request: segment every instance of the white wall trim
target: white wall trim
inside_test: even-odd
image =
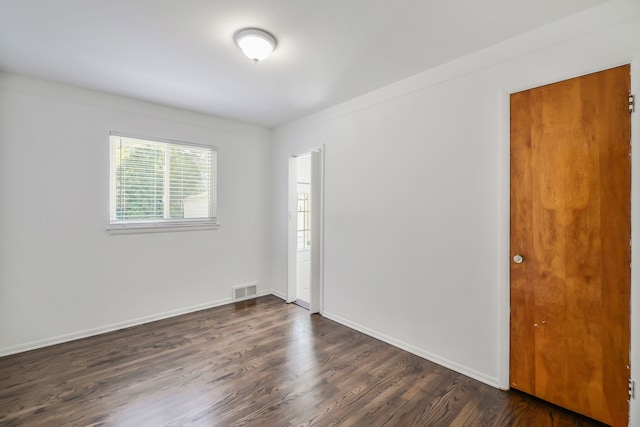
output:
[[[0,349],[0,357],[15,354],[90,337],[148,323],[233,303],[231,297],[183,308],[98,327],[25,343]],[[329,313],[325,311],[322,316],[355,330],[421,357],[464,375],[494,387],[501,388],[498,378],[491,377],[473,369],[434,354],[348,320],[340,316]],[[279,290],[271,289],[258,292],[258,297],[272,295],[286,302],[286,294]]]
[[[269,295],[270,294],[279,298],[286,302],[287,298],[286,294],[280,290],[272,289],[273,290],[266,291],[259,293],[259,296]]]
[[[631,378],[635,381],[636,387],[640,382],[640,273],[640,222],[638,214],[640,203],[640,166],[640,140],[640,108],[636,105],[636,110],[631,116],[631,245],[631,308],[631,333],[630,350]],[[631,91],[636,97],[636,104],[640,95],[640,56],[636,56],[631,63]],[[630,400],[630,426],[640,425],[640,397],[637,391],[635,397]]]
[[[297,299],[297,263],[296,252],[297,216],[297,203],[296,199],[297,177],[297,156],[293,155],[288,158],[287,193],[288,199],[287,226],[287,293],[286,302],[291,303]]]
[[[322,315],[327,318],[355,330],[394,346],[442,366],[496,388],[501,388],[498,378],[490,376],[466,366],[434,354],[364,326],[334,314],[325,311]]]
[[[510,366],[510,95],[509,91],[502,89],[499,95],[499,152],[498,156],[499,196],[498,231],[499,235],[498,262],[499,311],[498,316],[499,337],[498,348],[498,364],[499,387],[506,390],[510,388],[509,380]]]
[[[310,304],[309,310],[311,314],[320,313],[323,306],[321,298],[323,294],[322,290],[323,284],[323,234],[323,193],[324,171],[323,154],[320,148],[311,152],[311,240],[311,269]]]
[[[321,201],[320,240],[320,249],[321,253],[320,254],[319,301],[319,314],[324,315],[324,286],[325,266],[324,262],[325,258],[325,192],[326,185],[325,182],[326,148],[326,144],[323,144],[321,148],[321,196],[320,194]]]
[[[119,330],[152,322],[195,312],[228,304],[233,303],[232,297],[222,299],[169,311],[141,317],[125,321],[89,329],[79,331],[7,347],[0,348],[0,357],[6,356],[55,345]],[[284,295],[281,291],[269,289],[258,292],[257,297],[272,295],[284,300],[286,299]]]

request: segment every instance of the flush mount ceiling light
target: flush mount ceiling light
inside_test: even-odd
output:
[[[234,40],[246,56],[256,62],[266,59],[276,47],[276,39],[269,33],[263,30],[255,28],[248,28],[236,32],[234,36]]]

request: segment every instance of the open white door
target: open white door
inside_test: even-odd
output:
[[[311,153],[311,195],[310,199],[311,211],[311,246],[310,250],[311,266],[310,302],[310,313],[317,313],[321,311],[322,264],[322,187],[323,175],[322,154],[319,150]]]
[[[296,300],[296,212],[297,172],[297,163],[295,157],[290,157],[288,165],[288,259],[288,264],[287,295],[286,302],[290,303]]]
[[[322,152],[319,150],[296,157],[290,157],[288,167],[288,269],[287,302],[296,302],[306,308],[308,307],[311,313],[319,313],[322,308],[322,264],[323,260],[322,253],[322,233],[323,219],[322,204],[323,192],[322,188],[323,180],[323,173]],[[310,213],[310,230],[301,230],[297,220],[303,214],[299,210],[299,188],[301,184],[298,180],[298,158],[308,157],[309,161],[301,170],[306,170],[309,177],[307,186],[309,194],[309,210],[303,210]],[[309,235],[310,245],[306,247],[310,262],[310,271],[305,271],[310,285],[308,301],[304,301],[300,296],[300,284],[296,282],[303,275],[297,270],[302,264],[299,258],[299,249],[300,239],[298,234],[304,231],[310,231],[305,236],[303,241],[307,241],[307,235]],[[306,174],[300,171],[301,176]]]

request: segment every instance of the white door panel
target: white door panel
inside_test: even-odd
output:
[[[311,265],[310,250],[299,250],[297,253],[296,283],[297,281],[297,299],[307,303],[309,303],[310,296],[311,274]]]

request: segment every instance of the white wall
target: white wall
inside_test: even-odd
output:
[[[15,352],[193,309],[231,301],[231,286],[257,281],[260,291],[269,291],[270,212],[270,131],[264,128],[9,74],[0,75],[0,354]],[[219,150],[219,218],[222,226],[216,230],[122,235],[111,235],[105,230],[108,223],[108,135],[111,130],[132,134],[216,145]]]
[[[274,258],[273,281],[284,291],[286,280],[287,157],[325,144],[324,315],[493,385],[508,388],[509,292],[509,143],[508,93],[635,61],[633,87],[640,88],[640,1],[612,1],[605,5],[381,89],[280,128],[274,131]],[[640,383],[640,250],[635,250],[633,283],[632,358],[633,377]],[[636,213],[640,200],[640,175],[635,165],[640,164],[640,150],[634,150],[633,225],[634,248],[640,248],[640,218]],[[638,398],[632,402],[633,425],[640,425]],[[634,147],[640,145],[640,130],[634,131]],[[640,129],[639,113],[635,113],[633,129]]]

